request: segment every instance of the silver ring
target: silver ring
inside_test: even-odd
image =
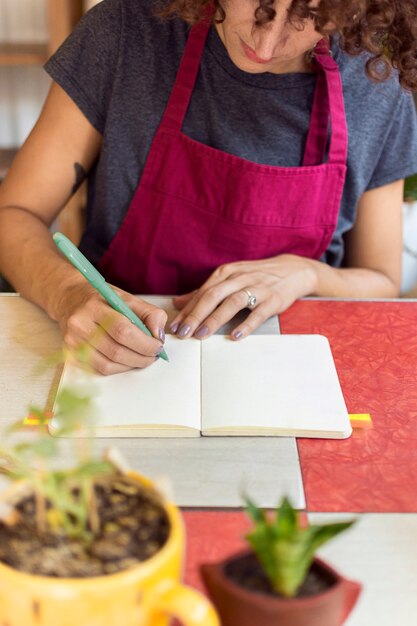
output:
[[[256,306],[257,300],[256,296],[252,294],[249,290],[244,288],[245,289],[241,289],[247,294],[248,298],[248,300],[246,306],[246,308],[250,308],[252,309]]]

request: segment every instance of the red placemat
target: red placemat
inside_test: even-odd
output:
[[[250,523],[245,513],[238,511],[220,511],[204,510],[200,511],[188,510],[183,512],[186,531],[186,563],[184,575],[185,583],[204,591],[204,587],[198,571],[198,566],[203,563],[220,561],[234,553],[246,547],[243,538],[250,528]]]
[[[326,335],[329,339],[349,413],[371,413],[373,429],[355,432],[350,439],[343,441],[299,439],[298,446],[308,511],[351,512],[417,512],[417,302],[350,302],[305,300],[298,302],[280,317],[282,333],[314,333]]]

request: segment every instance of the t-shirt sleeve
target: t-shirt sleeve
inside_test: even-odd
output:
[[[102,134],[104,129],[107,107],[111,97],[114,76],[118,60],[122,17],[121,13],[120,0],[104,0],[84,15],[75,29],[57,51],[47,62],[44,67],[47,72],[51,77],[72,99],[91,123]]]
[[[389,129],[384,142],[382,150],[366,190],[373,189],[407,177],[417,172],[417,117],[414,102],[411,94],[399,89],[399,97],[391,119],[388,123]]]

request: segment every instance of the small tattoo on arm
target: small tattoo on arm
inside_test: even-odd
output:
[[[82,183],[85,179],[87,175],[87,174],[83,167],[79,163],[75,163],[74,165],[75,173],[75,183],[72,189],[72,194],[73,194],[78,190]]]

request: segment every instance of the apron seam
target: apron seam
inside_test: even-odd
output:
[[[152,191],[171,198],[178,199],[190,206],[210,215],[215,216],[220,219],[223,219],[231,224],[237,224],[247,226],[254,226],[262,228],[284,228],[294,230],[301,230],[305,228],[321,227],[326,228],[333,226],[335,224],[313,222],[309,224],[304,223],[299,226],[288,226],[284,224],[263,224],[243,221],[240,219],[237,221],[218,213],[211,211],[205,207],[177,194],[174,194],[160,189],[154,186],[148,185],[144,182],[141,187],[150,189]],[[335,190],[332,198],[336,197],[337,190]]]
[[[242,168],[246,167],[251,170],[256,174],[272,177],[280,176],[295,177],[307,175],[314,176],[318,173],[317,169],[345,167],[343,163],[331,163],[325,162],[317,165],[301,166],[279,166],[256,163],[250,161],[242,157],[225,152],[217,148],[202,143],[197,140],[190,137],[182,132],[174,131],[163,129],[163,134],[168,133],[173,136],[177,137],[179,141],[185,141],[191,144],[191,147],[196,151],[200,150],[207,153],[209,157],[233,167],[238,166]],[[165,140],[161,133],[159,139]],[[233,163],[228,162],[233,160],[237,162]],[[295,171],[301,169],[303,171]]]

